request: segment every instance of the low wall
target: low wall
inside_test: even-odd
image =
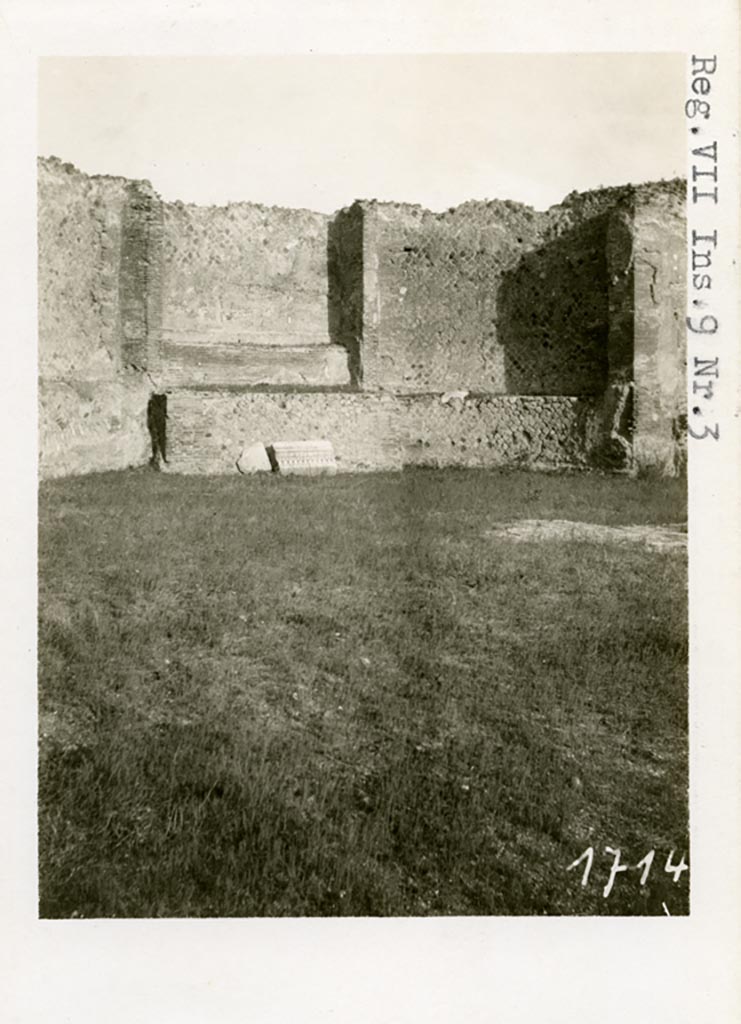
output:
[[[98,471],[122,469],[146,464],[151,456],[151,443],[147,423],[147,408],[151,387],[140,375],[126,374],[113,381],[41,381],[39,387],[39,469],[42,479]]]
[[[243,448],[257,441],[265,444],[299,438],[322,438],[332,441],[340,471],[398,469],[408,465],[475,466],[527,465],[536,468],[579,467],[588,464],[597,408],[593,401],[576,397],[536,397],[480,396],[445,405],[437,395],[400,396],[360,393],[273,393],[182,390],[167,395],[167,469],[183,473],[236,473],[236,463]]]

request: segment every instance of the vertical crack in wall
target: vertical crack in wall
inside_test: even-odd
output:
[[[644,266],[648,267],[651,272],[651,279],[648,284],[649,293],[654,306],[659,305],[656,294],[656,286],[659,273],[659,268],[657,264],[647,259],[643,253],[638,257],[638,261]]]

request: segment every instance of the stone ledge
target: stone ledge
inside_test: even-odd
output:
[[[183,385],[194,388],[204,385],[218,385],[250,387],[271,385],[318,387],[348,386],[350,382],[347,350],[341,346],[330,345],[314,346],[283,347],[279,352],[270,347],[234,346],[222,346],[182,348],[166,347],[162,355],[162,368],[158,374],[158,382],[163,389],[174,388]]]

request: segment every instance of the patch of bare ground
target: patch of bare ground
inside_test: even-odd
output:
[[[579,522],[557,519],[548,520],[524,519],[519,521],[499,523],[483,532],[486,537],[506,537],[512,540],[541,542],[556,541],[583,542],[601,544],[623,544],[640,545],[654,551],[687,551],[687,530],[684,524],[652,525],[626,525],[614,526],[597,523]]]

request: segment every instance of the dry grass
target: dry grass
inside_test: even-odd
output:
[[[44,917],[505,914],[638,914],[688,911],[688,872],[676,884],[663,868],[668,851],[687,852],[686,564],[682,554],[587,543],[522,543],[491,531],[494,524],[519,518],[555,518],[607,523],[676,523],[685,517],[683,484],[606,477],[421,470],[407,473],[313,479],[176,478],[138,471],[53,482],[42,486],[40,518],[40,912]],[[610,869],[604,846],[618,846],[633,867],[652,848],[657,858],[645,887],[635,867],[618,877],[608,900],[601,895]],[[588,886],[566,866],[591,844],[596,851]]]

